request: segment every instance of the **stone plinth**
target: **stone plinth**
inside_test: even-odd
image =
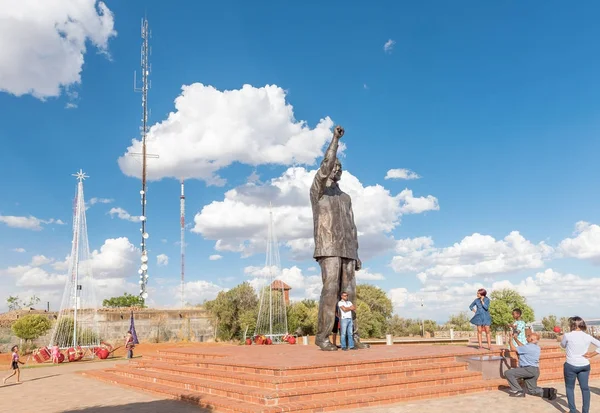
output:
[[[505,379],[504,372],[509,369],[509,361],[505,358],[501,356],[489,355],[483,356],[469,356],[456,358],[459,360],[468,363],[468,371],[473,371],[480,372],[484,380],[499,379]]]

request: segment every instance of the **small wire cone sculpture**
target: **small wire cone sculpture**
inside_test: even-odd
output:
[[[61,349],[76,349],[79,353],[83,349],[93,349],[101,345],[97,310],[98,304],[95,294],[95,284],[93,276],[87,231],[83,182],[88,176],[80,170],[75,176],[78,180],[76,196],[74,201],[72,249],[69,259],[69,268],[59,312],[52,332],[49,347],[57,345]]]
[[[259,309],[256,326],[254,334],[255,342],[264,341],[269,344],[274,343],[281,343],[287,340],[288,335],[287,314],[285,289],[289,288],[284,282],[279,279],[281,276],[281,268],[277,237],[275,233],[272,213],[270,210],[270,217],[268,229],[268,237],[266,253],[265,273],[263,274],[267,282],[265,286],[261,288],[260,295]]]

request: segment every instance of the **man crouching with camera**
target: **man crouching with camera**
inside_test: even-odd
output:
[[[519,367],[508,370],[505,374],[510,386],[510,397],[525,397],[525,392],[517,381],[522,378],[529,394],[542,397],[551,400],[555,400],[557,396],[557,390],[554,388],[541,388],[537,386],[537,381],[540,373],[539,368],[539,362],[541,350],[538,344],[540,336],[536,333],[531,333],[526,339],[527,343],[525,345],[518,340],[518,334],[514,333],[513,337],[518,347],[514,346],[513,340],[509,340],[511,351],[516,352],[519,359]]]

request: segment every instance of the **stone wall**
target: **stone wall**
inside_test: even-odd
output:
[[[134,322],[137,335],[140,342],[194,341],[199,342],[205,342],[214,341],[214,328],[208,313],[202,308],[195,308],[178,310],[141,309],[137,308],[134,310]],[[98,326],[101,339],[116,346],[120,345],[130,325],[130,318],[131,308],[121,309],[102,309],[98,311]],[[55,323],[58,313],[52,312],[22,310],[14,312],[2,314],[0,318],[0,352],[8,352],[11,345],[20,343],[20,339],[13,335],[9,325],[24,315],[31,314],[44,314]],[[50,333],[34,341],[37,346],[46,345],[50,342]]]
[[[163,310],[141,309],[134,312],[134,320],[136,332],[139,340],[149,342],[182,341],[194,341],[201,342],[214,341],[214,329],[206,311],[202,309],[178,310]],[[111,342],[117,342],[123,339],[130,325],[130,313],[126,308],[121,311],[99,311],[99,326],[100,336],[105,340]]]
[[[454,331],[454,338],[457,339],[462,339],[475,337],[477,336],[476,331]],[[438,331],[435,331],[433,335],[436,338],[445,338],[449,339],[450,337],[450,330],[442,330]]]

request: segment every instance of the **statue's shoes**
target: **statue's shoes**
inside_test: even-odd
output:
[[[370,345],[365,343],[361,343],[360,341],[356,340],[354,340],[354,348],[359,349],[366,349],[370,348]]]
[[[322,343],[317,344],[317,345],[321,350],[326,351],[337,351],[338,349],[338,347],[329,342],[330,341]]]

